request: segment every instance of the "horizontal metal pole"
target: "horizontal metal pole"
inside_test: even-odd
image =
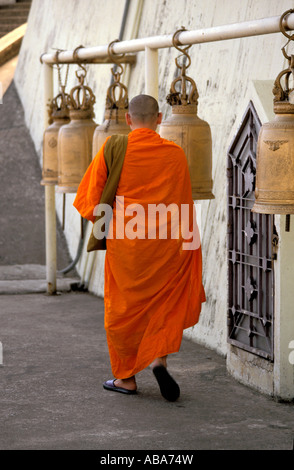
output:
[[[73,64],[83,62],[83,63],[104,64],[113,64],[114,62],[109,56],[101,57],[92,57],[88,59],[77,59],[78,53],[75,59],[68,59],[69,54],[64,54],[59,53],[58,58],[58,64],[64,64],[71,63]],[[137,62],[137,58],[135,54],[130,54],[126,55],[120,56],[115,57],[115,64],[126,64],[133,65]],[[54,60],[50,59],[49,61],[45,61],[42,59],[46,56],[51,55],[46,53],[40,56],[41,63],[53,64],[57,63],[56,54]],[[70,51],[64,51],[67,52],[72,52]]]
[[[276,33],[280,32],[280,16],[266,18],[208,28],[190,31],[186,31],[179,33],[177,37],[179,44],[183,45],[196,44],[255,36]],[[165,35],[134,39],[114,43],[112,48],[113,54],[132,53],[144,51],[146,47],[153,49],[167,48],[173,46],[172,42],[173,34],[169,35]],[[61,63],[77,63],[76,57],[80,61],[97,61],[108,57],[108,44],[103,46],[87,47],[81,48],[76,51],[75,60],[74,57],[74,51],[64,51],[59,53],[58,60]],[[285,30],[294,30],[294,13],[290,13],[284,20],[283,23]],[[52,64],[56,63],[56,53],[46,53],[41,56],[43,63]]]

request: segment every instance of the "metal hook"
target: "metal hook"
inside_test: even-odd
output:
[[[59,70],[63,64],[60,64],[59,61],[59,56],[60,52],[62,52],[65,50],[57,48],[53,48],[51,49],[55,50],[55,58],[56,64],[54,62],[52,65],[53,69],[55,65],[56,65]]]
[[[113,50],[113,45],[118,42],[120,42],[119,38],[115,40],[113,40],[108,46],[108,54],[110,58],[110,59],[116,66],[111,69],[113,75],[116,81],[118,81],[120,80],[120,76],[122,75],[124,70],[122,66],[118,61],[119,58],[123,58],[125,56],[125,52],[120,55],[114,53]],[[121,68],[120,69],[120,71],[117,71],[117,67]]]
[[[63,51],[61,49],[51,48],[55,50],[56,50],[55,57],[56,55],[55,59],[57,63],[58,66],[58,54]],[[43,56],[47,54],[47,52],[45,52],[41,54],[39,59],[40,59],[41,64],[43,64]],[[53,64],[47,64],[52,68],[54,68],[54,64],[55,66],[54,62]]]
[[[280,30],[289,40],[286,45],[287,45],[290,40],[294,40],[294,33],[291,35],[287,34],[283,25],[283,21],[285,18],[287,16],[292,13],[294,13],[294,9],[290,9],[286,11],[281,15],[281,17],[279,23]]]
[[[84,47],[83,45],[80,45],[76,47],[73,52],[73,57],[75,62],[79,63],[81,62],[81,58],[80,60],[77,55],[77,51],[81,48],[85,48]],[[85,62],[87,61],[82,61]]]
[[[291,39],[289,39],[286,44],[281,48],[283,49],[281,49],[283,54],[285,58],[289,61],[291,60],[291,59],[290,55],[289,57],[285,50],[286,46],[289,44],[290,40]]]
[[[178,64],[178,60],[180,56],[179,57],[175,59],[175,62],[177,67],[182,69],[184,67],[186,70],[191,64],[191,59],[187,51],[191,46],[190,44],[182,49],[179,46],[179,41],[177,38],[178,34],[184,31],[187,31],[185,27],[183,26],[182,25],[181,29],[177,30],[174,34],[172,39],[172,43],[175,48],[182,53],[180,54],[186,56],[189,62],[188,61],[188,65],[182,65],[182,66]],[[178,43],[175,42],[177,41]]]
[[[46,52],[45,52],[41,54],[39,59],[41,63],[42,65],[43,63],[43,56],[46,55]]]
[[[78,65],[82,70],[77,69],[75,72],[76,77],[77,77],[80,82],[81,86],[82,85],[86,76],[87,72],[86,68],[83,65],[79,64]]]
[[[81,48],[84,48],[83,44],[75,48],[73,52],[73,58],[80,68],[80,71],[79,69],[75,71],[76,76],[80,82],[82,85],[84,81],[85,76],[86,78],[87,71],[86,67],[82,64],[80,59],[79,59],[77,55],[77,51]]]

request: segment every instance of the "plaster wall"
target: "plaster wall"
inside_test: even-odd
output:
[[[207,296],[199,323],[185,332],[186,336],[215,350],[222,355],[227,354],[226,327],[227,289],[226,222],[226,160],[227,150],[240,123],[237,117],[243,114],[248,104],[248,91],[252,81],[274,80],[285,65],[281,50],[287,39],[281,34],[271,34],[262,36],[195,45],[188,51],[193,62],[187,72],[196,82],[199,94],[198,116],[210,123],[213,140],[213,172],[215,200],[201,202],[201,226],[204,268],[203,273],[204,284]],[[107,44],[118,37],[124,6],[121,0],[96,1],[86,0],[33,0],[26,34],[23,41],[15,77],[16,85],[25,110],[25,117],[41,161],[43,126],[43,99],[42,66],[39,59],[41,54],[54,48],[73,49],[81,44],[85,46]],[[183,25],[189,30],[245,21],[280,15],[293,6],[291,0],[180,0],[146,0],[142,2],[132,0],[127,23],[124,39],[173,33]],[[159,50],[159,103],[165,119],[172,112],[165,99],[172,81],[178,75],[174,61],[179,52],[171,48]],[[95,114],[97,123],[102,123],[106,90],[111,78],[110,65],[88,65],[88,83],[96,94]],[[98,295],[103,295],[103,273],[104,253],[87,255],[84,249],[78,268],[83,279],[89,283],[89,290]],[[80,217],[72,207],[73,195],[66,195],[66,221],[65,232],[71,255],[75,256],[80,234]],[[137,54],[137,63],[127,72],[124,83],[128,86],[130,98],[144,91],[144,51]],[[74,66],[69,71],[68,88],[75,83]],[[62,212],[62,198],[57,194],[57,212],[60,219]],[[65,65],[61,71],[65,77]]]

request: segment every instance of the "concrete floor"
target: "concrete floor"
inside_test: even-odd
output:
[[[180,353],[170,356],[168,364],[170,371],[181,387],[181,396],[177,402],[171,403],[162,398],[157,384],[150,369],[145,370],[137,375],[138,395],[128,396],[104,390],[102,386],[103,381],[112,378],[103,323],[103,300],[88,293],[72,292],[54,296],[42,294],[10,295],[0,295],[0,338],[3,348],[3,364],[0,368],[0,450],[33,449],[120,450],[289,450],[293,449],[294,427],[294,404],[279,403],[237,382],[226,373],[225,359],[213,352],[184,338]]]

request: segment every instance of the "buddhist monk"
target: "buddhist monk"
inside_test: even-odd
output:
[[[187,159],[181,147],[160,137],[156,130],[162,118],[157,101],[152,96],[141,94],[130,100],[126,121],[130,128],[124,160],[112,213],[112,236],[108,236],[106,242],[104,299],[105,309],[105,327],[112,371],[114,378],[103,383],[104,389],[127,394],[135,394],[137,390],[136,375],[149,365],[158,383],[162,396],[169,401],[176,401],[180,394],[179,386],[167,369],[167,356],[179,351],[184,330],[198,323],[202,302],[206,301],[202,281],[202,259],[200,242],[195,243],[195,208],[193,200]],[[84,218],[95,222],[94,209],[98,205],[107,177],[107,169],[104,157],[105,142],[83,177],[74,202],[76,208]],[[178,230],[171,230],[183,206],[189,217],[189,230],[182,234],[183,218],[178,225]],[[119,212],[124,214],[124,236],[116,237],[116,224]],[[165,223],[154,216],[154,208],[162,209],[166,208],[165,217],[166,230],[159,233]],[[153,218],[148,216],[148,208],[152,209]],[[152,231],[148,225],[148,220],[153,222]]]

